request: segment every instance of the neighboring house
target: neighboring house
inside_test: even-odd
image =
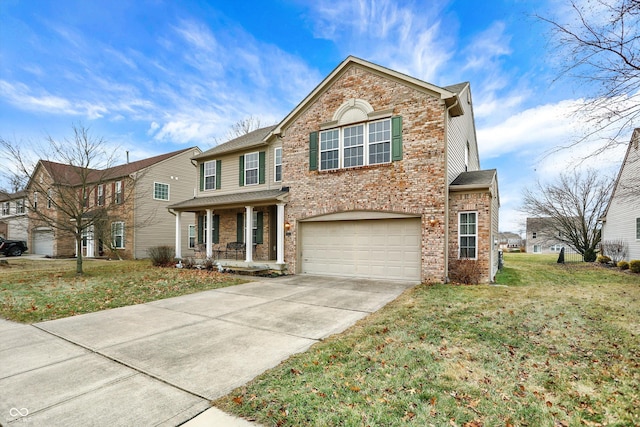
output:
[[[559,253],[563,247],[567,250],[570,250],[570,246],[562,241],[558,231],[557,232],[553,226],[551,217],[545,217],[541,218],[526,218],[526,253],[538,253],[542,254]]]
[[[0,236],[10,240],[20,240],[27,241],[28,220],[26,203],[25,199],[26,193],[22,191],[14,193],[7,193],[0,191]]]
[[[175,217],[167,209],[167,205],[194,195],[193,178],[195,168],[190,159],[202,151],[196,146],[177,151],[101,170],[81,168],[44,160],[39,161],[31,177],[27,190],[31,209],[29,215],[29,240],[31,253],[46,255],[54,257],[74,257],[81,249],[83,257],[111,256],[115,250],[120,256],[130,258],[146,258],[148,249],[160,245],[175,245]],[[87,218],[103,214],[104,218],[87,228],[82,238],[82,247],[78,248],[74,236],[41,220],[40,215],[65,221],[70,217],[58,199],[66,194],[72,200],[82,201]],[[186,251],[189,244],[185,228],[185,237],[181,244]],[[81,198],[78,192],[85,192]]]
[[[639,183],[640,171],[640,128],[636,128],[633,133],[617,178],[613,192],[602,220],[602,242],[619,241],[627,244],[627,260],[640,259],[640,187]]]
[[[194,157],[199,173],[199,188],[195,198],[171,205],[176,214],[177,227],[182,229],[182,213],[196,213],[195,240],[210,257],[230,258],[223,250],[231,242],[250,242],[240,261],[224,260],[220,263],[253,266],[263,264],[298,273],[427,282],[447,281],[450,260],[461,258],[477,260],[481,267],[484,283],[493,280],[498,264],[497,246],[499,197],[496,170],[480,170],[470,87],[468,83],[440,87],[354,57],[348,57],[276,126],[263,128],[215,147]]]
[[[499,246],[501,250],[510,252],[514,252],[519,251],[523,244],[523,240],[518,234],[510,232],[500,232],[499,235]]]

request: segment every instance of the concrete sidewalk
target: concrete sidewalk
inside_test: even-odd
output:
[[[210,400],[220,397],[296,353],[304,351],[321,339],[344,330],[360,319],[383,306],[412,285],[390,282],[304,276],[289,276],[275,279],[263,279],[241,285],[174,298],[30,325],[22,325],[0,319],[0,425],[12,425],[27,422],[35,426],[112,426],[151,425],[172,426],[184,424],[190,427],[211,425],[240,426],[256,424],[227,415],[209,405]]]

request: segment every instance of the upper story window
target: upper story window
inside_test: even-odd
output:
[[[312,132],[309,136],[309,170],[319,170],[323,171],[388,163],[402,160],[402,116],[392,116],[392,110],[375,111],[367,101],[359,99],[351,99],[344,102],[335,112],[331,121],[320,126],[324,129],[318,132]]]
[[[169,199],[169,184],[167,184],[155,182],[154,185],[154,194],[153,198],[157,200],[163,200],[168,201]]]
[[[4,202],[2,205],[2,215],[5,216],[9,215],[10,213],[10,202]]]
[[[385,163],[391,162],[391,119],[385,119],[374,122],[335,129],[320,132],[320,170],[327,170]]]
[[[100,184],[97,186],[96,203],[99,206],[104,206],[105,202],[105,197],[104,184]]]
[[[51,189],[49,189],[47,193],[47,208],[50,209],[52,208],[53,202],[53,190]]]
[[[38,206],[38,192],[34,192],[33,202],[33,206],[34,210],[37,210]]]
[[[279,148],[275,148],[274,153],[274,181],[277,182],[281,182],[282,180],[282,149],[280,146]]]
[[[204,186],[204,190],[211,190],[216,188],[216,173],[217,175],[216,161],[209,161],[204,163],[203,172]]]
[[[114,184],[114,200],[115,204],[122,204],[123,202],[123,196],[122,181],[116,181]]]
[[[259,155],[256,151],[255,153],[250,153],[245,155],[245,166],[244,170],[245,180],[245,185],[251,185],[258,184],[259,160]]]
[[[20,214],[25,213],[24,200],[16,200],[16,214]]]

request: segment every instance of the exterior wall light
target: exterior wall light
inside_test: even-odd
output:
[[[436,218],[432,215],[431,217],[430,215],[429,222],[430,226],[432,226],[432,227],[436,225],[437,223],[437,222]]]
[[[291,230],[291,225],[287,220],[284,224],[285,231],[287,231],[287,232]]]

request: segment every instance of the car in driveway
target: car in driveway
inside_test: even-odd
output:
[[[7,240],[1,237],[0,238],[0,253],[1,253],[8,257],[11,256],[20,256],[29,249],[25,241],[15,240]]]

